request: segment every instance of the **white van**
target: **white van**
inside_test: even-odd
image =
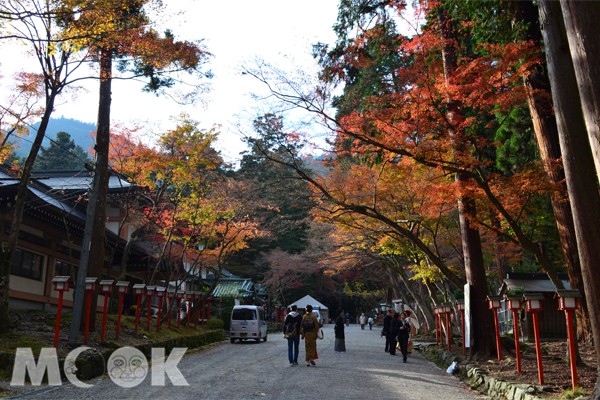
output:
[[[319,323],[319,326],[323,327],[323,320],[322,316],[320,312],[320,310],[317,310],[313,309],[312,313],[315,315]]]
[[[236,339],[242,340],[253,339],[259,342],[261,339],[267,342],[267,324],[265,320],[264,311],[262,307],[249,305],[241,305],[239,306],[234,306],[231,316],[230,327],[230,342],[234,343]]]

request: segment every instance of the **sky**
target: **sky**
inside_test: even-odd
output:
[[[308,72],[317,71],[317,66],[311,55],[312,45],[318,42],[334,44],[335,38],[332,27],[337,17],[337,0],[306,0],[302,2],[283,0],[231,0],[226,2],[201,0],[165,0],[167,16],[163,18],[162,27],[171,29],[178,40],[194,41],[203,39],[208,50],[214,56],[206,66],[215,76],[210,80],[211,92],[204,96],[205,103],[192,107],[183,107],[166,97],[160,97],[140,91],[142,84],[131,81],[113,81],[111,117],[112,122],[148,124],[155,132],[169,125],[169,117],[187,111],[193,119],[200,121],[200,127],[208,129],[215,124],[221,125],[221,135],[217,146],[228,160],[234,161],[245,147],[235,126],[238,120],[245,121],[250,120],[249,110],[254,108],[254,101],[249,94],[253,92],[265,92],[265,88],[253,78],[240,74],[241,65],[252,65],[254,59],[258,57],[276,64],[285,70],[292,70],[299,67]],[[76,101],[58,104],[52,117],[64,117],[95,123],[97,114],[98,84],[89,82],[86,86],[87,92],[79,94]],[[15,56],[10,62],[4,57],[2,62],[3,76],[7,76],[7,70],[23,66],[35,70],[37,65],[35,60],[23,59],[23,49],[13,48]]]

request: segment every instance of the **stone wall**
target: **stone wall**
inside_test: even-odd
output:
[[[542,386],[512,383],[499,379],[487,376],[488,372],[472,364],[468,364],[452,353],[444,350],[432,345],[415,346],[415,349],[446,370],[455,360],[458,365],[456,372],[465,383],[469,385],[471,389],[476,390],[486,395],[495,400],[542,400],[542,398],[535,395],[544,392],[546,388]]]
[[[164,348],[166,357],[174,347],[194,349],[217,342],[224,341],[225,337],[222,329],[198,333],[197,335],[184,336],[160,342],[156,342],[132,346],[140,350],[150,361],[152,348]],[[111,348],[101,351],[89,351],[81,354],[81,356],[76,359],[77,377],[82,380],[88,380],[103,375],[106,371],[106,363],[113,352],[120,347],[114,342],[107,342]],[[12,374],[15,358],[15,354],[2,353],[0,356],[0,369]],[[64,363],[64,359],[59,359],[59,365],[63,380],[66,380],[63,367]]]

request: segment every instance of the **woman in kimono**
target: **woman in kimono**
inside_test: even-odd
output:
[[[305,307],[306,312],[302,319],[300,334],[303,340],[305,340],[305,347],[307,367],[311,365],[316,365],[314,360],[318,359],[316,344],[317,337],[317,333],[320,328],[320,326],[316,317],[312,312],[313,308],[310,304]]]
[[[338,317],[336,318],[334,330],[335,330],[335,344],[334,348],[336,352],[343,353],[346,351],[345,345],[344,322],[344,311],[339,309],[338,313]]]

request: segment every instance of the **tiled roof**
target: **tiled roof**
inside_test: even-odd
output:
[[[219,280],[213,292],[214,297],[232,296],[235,297],[250,297],[255,296],[262,301],[266,301],[268,295],[265,287],[261,285],[255,284],[249,279],[242,278],[234,275],[226,270],[222,270]],[[209,273],[204,281],[208,284],[211,284],[215,277],[213,273]]]

